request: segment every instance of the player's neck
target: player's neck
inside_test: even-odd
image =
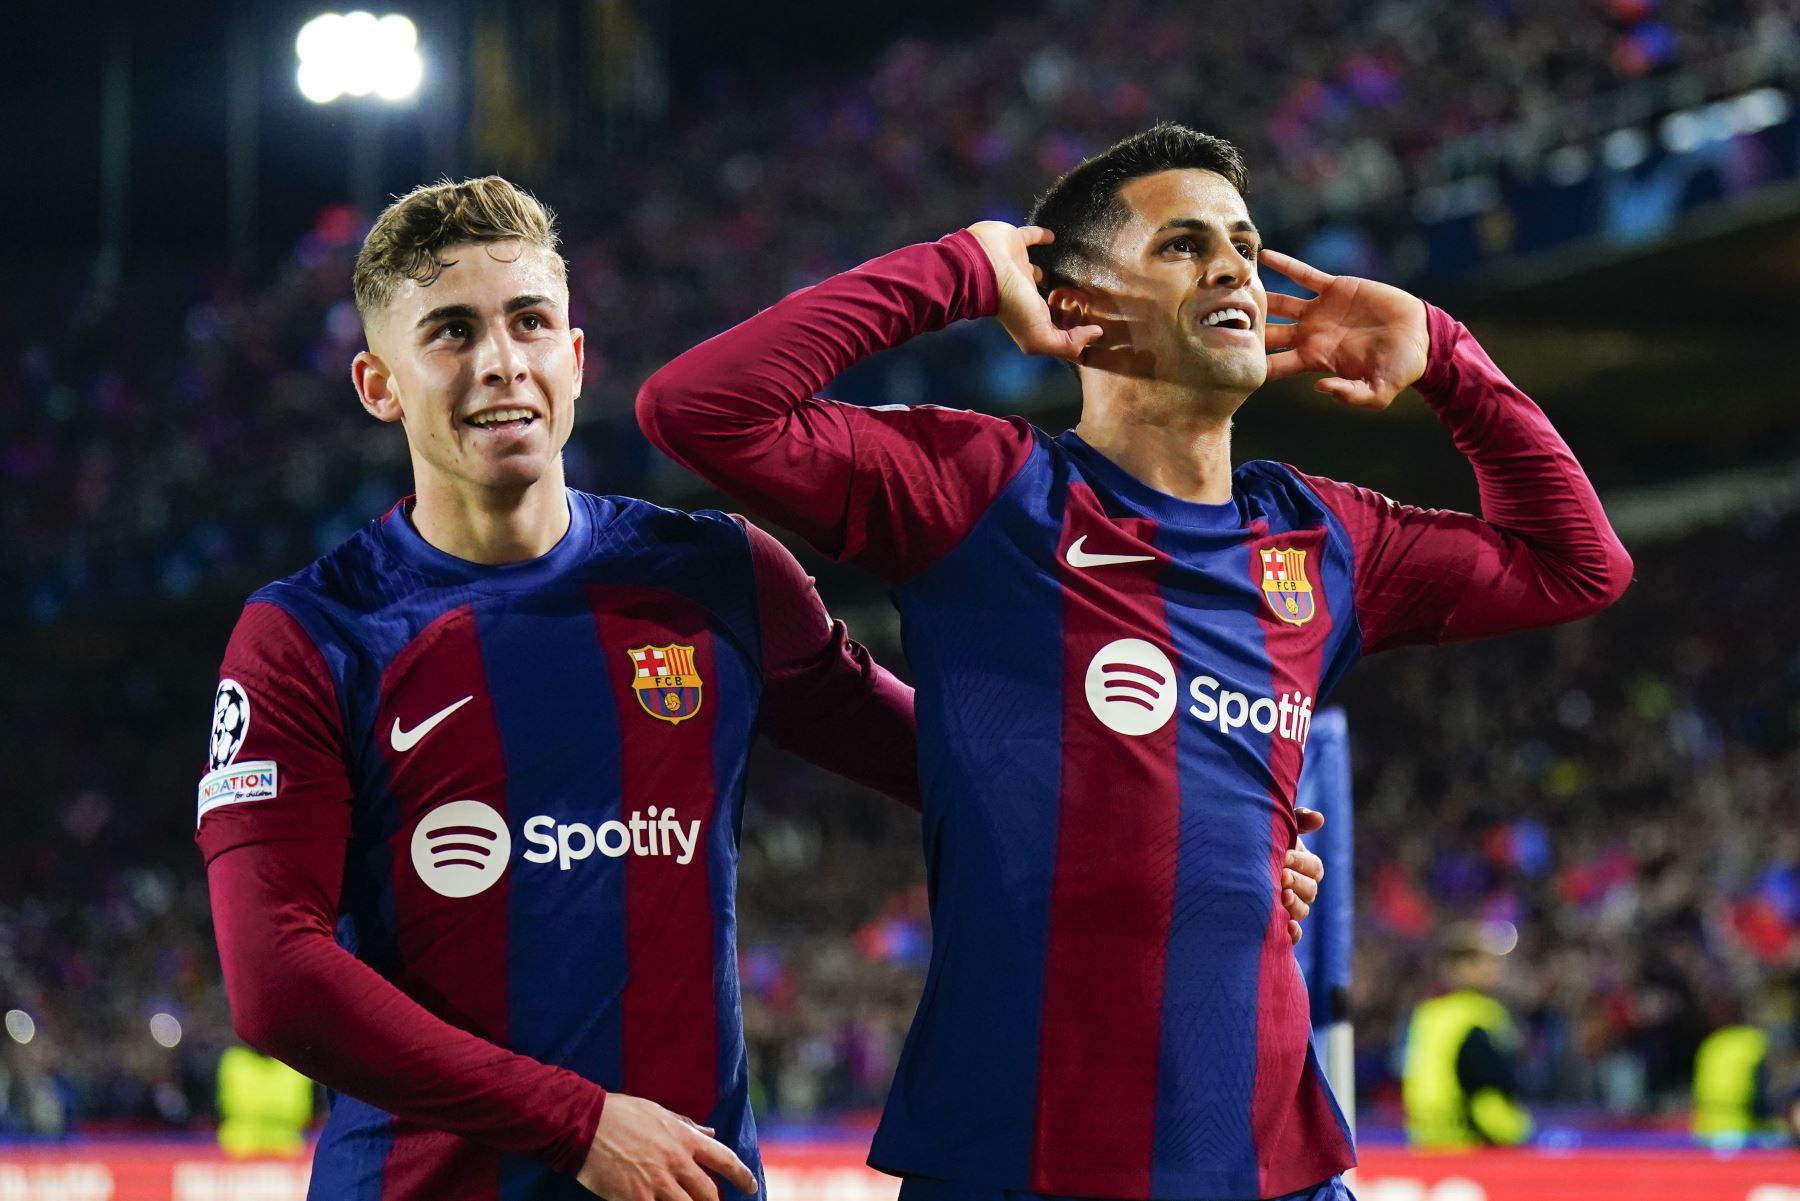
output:
[[[1082,440],[1139,481],[1170,496],[1193,503],[1221,504],[1232,500],[1231,413],[1241,401],[1217,406],[1218,411],[1195,411],[1191,394],[1185,397],[1142,395],[1129,398],[1086,396],[1076,432]]]
[[[518,492],[484,491],[445,480],[418,479],[418,494],[410,517],[417,532],[432,546],[457,558],[489,566],[528,561],[551,551],[566,533],[572,520],[560,463],[542,479]]]

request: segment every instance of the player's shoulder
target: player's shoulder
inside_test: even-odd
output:
[[[589,553],[599,555],[614,553],[616,543],[652,541],[666,551],[707,550],[721,546],[742,547],[746,541],[741,519],[718,509],[680,509],[629,496],[593,494],[571,489],[573,502],[586,506],[591,518],[587,526],[595,532],[595,541]]]
[[[774,540],[739,516],[715,509],[677,509],[633,497],[578,495],[578,503],[596,505],[592,544],[587,548],[588,562],[581,570],[584,579],[604,585],[623,583],[683,597],[702,606],[728,624],[754,609],[757,577],[772,558],[771,547],[784,554]]]
[[[403,519],[404,499],[381,516],[366,523],[339,544],[300,569],[254,590],[247,598],[231,643],[236,648],[258,643],[272,652],[285,650],[288,643],[309,643],[320,652],[335,644],[347,641],[359,621],[377,612],[415,587],[417,572],[391,550],[381,532],[385,522]]]
[[[1290,464],[1267,460],[1251,460],[1241,464],[1234,470],[1233,485],[1236,494],[1252,501],[1266,518],[1272,519],[1279,513],[1301,524],[1313,524],[1322,518],[1336,516],[1327,491],[1344,486],[1302,472]]]
[[[1376,536],[1393,514],[1409,511],[1381,493],[1367,487],[1302,472],[1290,464],[1259,461],[1240,466],[1235,482],[1244,493],[1257,498],[1251,507],[1269,520],[1272,529],[1325,528],[1331,542],[1347,553]]]
[[[913,437],[933,439],[952,439],[959,443],[1021,448],[1049,440],[1049,436],[1022,416],[930,403],[865,405],[846,401],[827,401],[852,414],[904,428]]]
[[[380,517],[366,523],[332,549],[295,572],[266,584],[252,593],[246,604],[268,603],[298,615],[320,607],[355,608],[375,603],[382,597],[389,596],[405,581],[405,565],[387,548],[381,534],[382,526],[390,520],[404,520],[402,513],[405,501],[399,502]]]
[[[984,428],[997,443],[1003,443],[1019,458],[1021,470],[1014,477],[1015,484],[1028,476],[1035,485],[1042,480],[1042,472],[1082,474],[1082,456],[1069,445],[1073,431],[1067,431],[1062,435],[1055,434],[1018,415],[983,415]]]

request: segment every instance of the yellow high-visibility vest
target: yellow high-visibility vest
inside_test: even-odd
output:
[[[1485,1031],[1498,1049],[1509,1050],[1519,1041],[1510,1015],[1499,1002],[1471,989],[1426,1000],[1414,1009],[1407,1032],[1402,1081],[1408,1139],[1416,1146],[1439,1149],[1467,1148],[1485,1144],[1514,1145],[1528,1137],[1532,1126],[1528,1112],[1497,1089],[1485,1088],[1468,1097],[1457,1074],[1457,1059],[1465,1041],[1477,1029]]]
[[[231,1156],[299,1155],[304,1147],[304,1134],[313,1112],[313,1082],[283,1063],[242,1046],[228,1048],[219,1061],[217,1076],[220,1122],[219,1139],[222,1150]]]
[[[1760,1028],[1739,1025],[1720,1028],[1704,1038],[1696,1054],[1693,1083],[1694,1106],[1693,1133],[1703,1138],[1750,1134],[1773,1127],[1771,1123],[1757,1120],[1757,1070],[1767,1056],[1768,1038]]]

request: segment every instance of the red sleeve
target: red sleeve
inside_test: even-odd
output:
[[[934,406],[869,408],[815,398],[827,382],[861,359],[959,319],[992,315],[998,304],[992,267],[974,236],[961,231],[935,243],[906,247],[790,296],[755,317],[681,355],[648,379],[638,397],[638,418],[649,441],[753,510],[791,529],[832,559],[856,560],[893,580],[915,574],[957,544],[1029,457],[1034,439],[1026,422]]]
[[[249,843],[299,838],[348,838],[351,831],[350,788],[345,765],[342,719],[324,657],[294,618],[275,604],[253,603],[245,607],[229,641],[214,702],[206,773],[199,786],[196,838],[208,861],[229,849]]]
[[[1631,578],[1632,560],[1612,529],[1594,490],[1574,456],[1540,409],[1502,374],[1465,327],[1437,308],[1427,305],[1432,350],[1426,372],[1416,385],[1470,462],[1477,478],[1482,516],[1401,506],[1366,488],[1302,476],[1349,532],[1355,561],[1355,602],[1365,653],[1405,644],[1473,639],[1574,620],[1601,610],[1621,597]]]
[[[849,637],[845,625],[829,616],[810,578],[788,550],[764,531],[740,518],[748,537],[757,581],[765,688],[762,706],[765,731],[780,745],[819,766],[883,792],[915,809],[920,806],[912,689],[875,662],[866,648]]]
[[[273,604],[247,605],[228,646],[215,699],[196,838],[207,860],[214,924],[235,1028],[245,1041],[327,1085],[399,1116],[576,1172],[584,1161],[605,1099],[604,1090],[572,1073],[524,1058],[441,1021],[338,945],[334,937],[351,817],[342,720],[325,658],[292,616]]]
[[[573,1073],[510,1052],[437,1018],[335,942],[333,935],[342,881],[345,843],[338,839],[296,839],[241,847],[213,857],[208,869],[214,924],[235,1030],[246,1043],[289,1064],[307,1076],[409,1121],[460,1135],[500,1150],[539,1159],[565,1174],[581,1170],[606,1100],[605,1090]]]

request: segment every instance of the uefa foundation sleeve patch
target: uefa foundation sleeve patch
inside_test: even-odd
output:
[[[277,794],[278,767],[274,761],[253,761],[227,766],[208,773],[199,783],[198,796],[197,826],[206,813],[220,806],[242,802],[274,799]]]
[[[235,679],[222,679],[216,693],[208,749],[208,772],[199,783],[196,828],[207,812],[219,806],[241,802],[273,799],[277,793],[278,764],[270,760],[235,762],[250,727],[250,704],[246,690]]]

